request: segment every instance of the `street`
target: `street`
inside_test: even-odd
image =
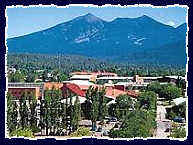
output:
[[[167,138],[167,137],[169,134],[169,132],[165,132],[166,129],[169,128],[170,128],[170,121],[165,119],[166,110],[164,106],[160,105],[161,103],[160,101],[156,102],[158,103],[157,108],[157,119],[156,117],[157,125],[156,138]]]

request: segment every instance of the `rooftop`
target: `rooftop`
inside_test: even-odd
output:
[[[86,80],[72,80],[68,82],[71,83],[78,85],[84,85],[88,86],[95,85],[95,84]]]

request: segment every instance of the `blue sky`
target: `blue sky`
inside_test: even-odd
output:
[[[8,24],[8,31],[7,29],[8,38],[13,37],[20,36],[48,28],[60,23],[68,21],[76,17],[87,14],[87,13],[91,13],[107,21],[111,21],[117,17],[121,17],[130,18],[138,17],[144,15],[144,14],[151,17],[156,20],[165,24],[171,25],[175,27],[176,27],[185,22],[186,22],[186,18],[187,10],[186,8],[178,7],[161,8],[141,7],[128,7],[124,8],[116,7],[105,7],[99,8],[93,7],[71,6],[67,8],[46,7],[16,8],[7,8]]]

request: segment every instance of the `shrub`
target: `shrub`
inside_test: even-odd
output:
[[[23,137],[28,137],[33,138],[34,136],[32,130],[28,128],[22,129],[23,128],[18,128],[20,129],[17,129],[11,132],[10,134],[11,138],[12,136]]]
[[[87,136],[91,136],[91,133],[89,128],[81,127],[77,129],[78,130],[74,132],[69,136],[74,137],[78,137]]]
[[[41,129],[36,126],[32,126],[31,129],[31,130],[33,133],[37,133],[41,131]]]
[[[186,131],[184,127],[178,127],[180,128],[175,128],[172,132],[170,136],[170,137],[177,138],[182,138],[186,137]]]

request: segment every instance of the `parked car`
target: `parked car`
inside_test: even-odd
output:
[[[173,120],[174,122],[183,123],[185,122],[185,119],[180,117],[175,117]]]

